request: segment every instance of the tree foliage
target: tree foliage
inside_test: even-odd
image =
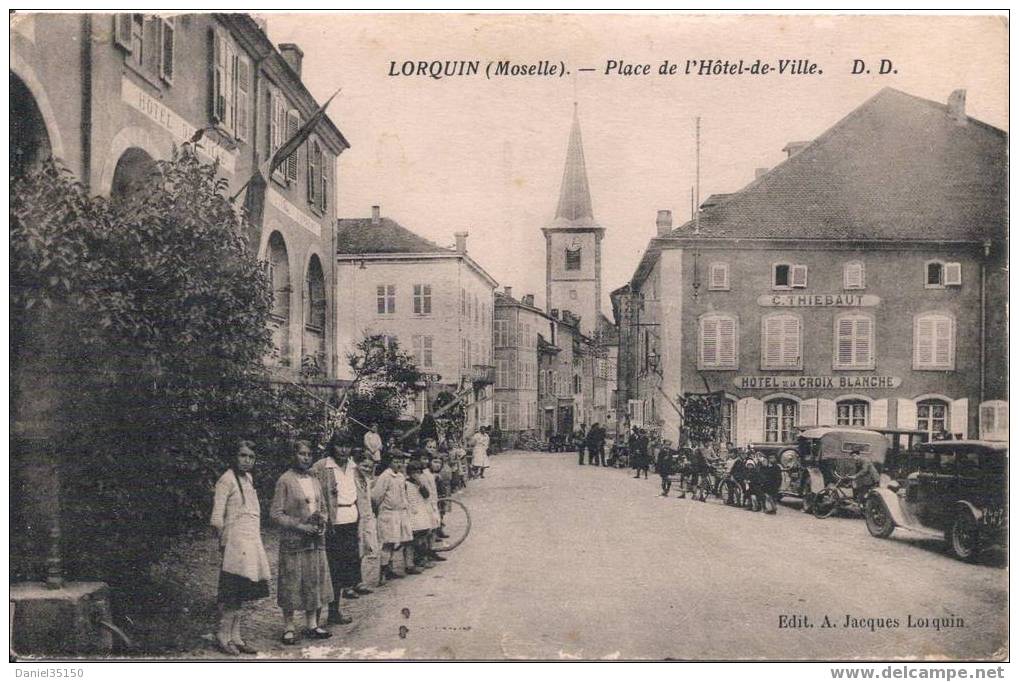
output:
[[[117,584],[135,580],[173,533],[207,522],[213,485],[234,452],[237,438],[256,439],[264,465],[258,480],[264,486],[266,473],[279,470],[288,454],[284,442],[297,434],[306,435],[322,421],[322,407],[295,388],[268,384],[264,359],[271,348],[268,326],[271,296],[265,265],[257,261],[247,243],[248,227],[224,196],[226,185],[213,165],[202,164],[187,147],[170,160],[157,162],[129,196],[115,201],[91,196],[65,171],[51,164],[12,184],[10,212],[12,363],[38,361],[39,349],[56,348],[46,359],[48,370],[63,377],[59,399],[64,435],[59,445],[63,457],[64,555],[74,577],[96,577]],[[42,329],[34,322],[48,316],[49,323]]]
[[[679,396],[679,404],[683,411],[683,435],[695,443],[718,442],[721,425],[721,401],[723,397],[721,393],[716,393],[699,394],[689,393]]]
[[[345,410],[348,435],[358,443],[373,422],[379,424],[381,433],[388,435],[396,429],[401,416],[417,393],[423,376],[416,366],[413,357],[400,348],[398,341],[380,334],[365,334],[347,358],[355,377],[355,384],[347,395]]]

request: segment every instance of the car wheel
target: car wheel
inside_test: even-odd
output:
[[[973,561],[979,553],[979,531],[977,523],[969,511],[961,511],[956,514],[949,531],[948,545],[951,552],[956,558],[967,561]]]
[[[878,538],[886,538],[890,536],[895,528],[895,524],[887,510],[883,501],[876,497],[872,496],[867,499],[865,507],[865,517],[867,528],[871,535]]]
[[[816,518],[820,519],[827,518],[833,514],[837,506],[837,501],[836,494],[831,489],[827,489],[817,494],[813,501],[813,513]]]

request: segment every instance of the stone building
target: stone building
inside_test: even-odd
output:
[[[965,115],[965,91],[954,92],[946,105],[885,88],[814,140],[787,146],[788,158],[737,192],[709,197],[694,220],[674,229],[669,211],[658,212],[658,236],[651,240],[629,284],[612,294],[626,359],[619,365],[631,422],[657,424],[669,438],[681,427],[678,398],[687,393],[722,393],[723,438],[737,443],[790,441],[799,425],[832,424],[919,429],[931,437],[950,433],[960,437],[1002,438],[1007,436],[1007,134]]]
[[[198,155],[217,162],[232,196],[320,106],[301,81],[303,52],[295,44],[273,46],[258,21],[244,14],[186,14],[166,17],[144,14],[25,14],[11,17],[12,174],[52,154],[95,194],[115,197],[131,191],[132,184],[157,160],[170,158],[173,150],[202,130]],[[295,377],[303,366],[307,375],[330,376],[335,359],[330,353],[332,330],[332,253],[336,157],[350,145],[328,117],[267,181],[260,233],[252,241],[271,268],[274,291],[273,336],[277,350],[269,361],[286,377]]]
[[[414,406],[414,417],[421,419],[440,391],[456,391],[471,385],[473,406],[468,414],[467,430],[492,423],[493,339],[494,291],[497,283],[467,252],[467,232],[455,233],[455,248],[445,248],[423,238],[382,214],[379,206],[372,206],[370,218],[340,218],[337,231],[337,290],[344,299],[337,309],[337,353],[343,359],[366,334],[383,334],[397,340],[401,348],[413,354],[418,367],[428,379]],[[350,367],[342,361],[338,372],[340,379],[352,379]]]

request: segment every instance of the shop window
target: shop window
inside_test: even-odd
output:
[[[837,425],[842,426],[866,426],[869,420],[869,402],[860,400],[838,402],[836,406],[836,415]]]
[[[941,439],[948,432],[949,420],[949,407],[946,402],[936,399],[922,400],[917,405],[917,429],[926,433],[926,441]]]
[[[795,426],[797,422],[798,403],[789,399],[776,399],[765,402],[765,441],[773,443],[786,443],[795,441],[796,431]]]

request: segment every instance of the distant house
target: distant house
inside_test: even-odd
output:
[[[344,218],[337,221],[337,352],[340,358],[339,379],[353,379],[350,368],[343,360],[366,333],[382,334],[397,340],[401,348],[414,355],[417,367],[427,376],[414,407],[415,418],[422,418],[440,391],[456,391],[469,386],[473,392],[467,428],[491,424],[494,374],[492,343],[495,281],[467,252],[467,232],[456,233],[456,247],[444,248],[416,234],[390,218],[382,217],[379,206],[373,206],[370,218]]]

